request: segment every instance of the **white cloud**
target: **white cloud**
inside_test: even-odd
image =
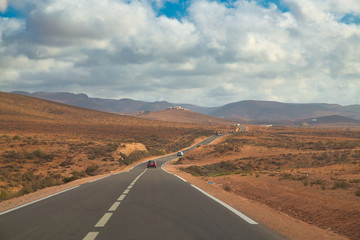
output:
[[[7,8],[7,0],[0,0],[0,12],[5,12]]]
[[[0,19],[0,88],[6,91],[21,90],[36,91],[40,90],[85,92],[92,96],[121,98],[126,97],[145,100],[156,100],[163,99],[175,102],[191,102],[202,105],[218,105],[245,99],[278,100],[288,102],[337,102],[343,104],[353,103],[360,89],[356,83],[360,80],[360,25],[348,25],[339,21],[343,16],[360,12],[360,2],[353,0],[344,1],[336,0],[282,0],[291,11],[285,13],[273,6],[267,9],[252,1],[238,0],[230,7],[216,1],[192,0],[187,16],[180,20],[157,15],[151,4],[161,7],[165,1],[77,0],[54,1],[13,0],[10,5],[26,13],[23,19]],[[336,87],[340,82],[342,86],[341,93]]]

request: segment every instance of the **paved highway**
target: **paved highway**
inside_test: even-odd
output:
[[[0,240],[34,239],[38,240],[73,239],[85,240],[100,239],[171,239],[175,240],[194,239],[252,239],[285,239],[284,237],[238,212],[230,207],[225,205],[183,180],[163,170],[160,166],[167,161],[176,158],[175,154],[156,159],[159,168],[147,169],[145,162],[126,172],[112,175],[94,182],[88,183],[26,206],[6,212],[0,213]],[[201,144],[207,144],[217,137],[213,137]]]

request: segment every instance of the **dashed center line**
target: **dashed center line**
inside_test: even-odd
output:
[[[104,215],[95,226],[96,227],[104,227],[108,220],[109,220],[113,213],[105,213]]]
[[[82,239],[84,240],[94,240],[99,233],[100,232],[89,232],[85,237],[85,238]]]
[[[122,194],[124,195],[121,195],[118,199],[118,201],[122,201],[125,197],[127,195]]]
[[[122,202],[115,202],[109,209],[108,211],[116,211],[116,210],[120,204]]]
[[[104,214],[104,215],[98,222],[95,226],[95,228],[97,228],[104,227],[109,220],[113,214],[114,210],[115,212],[119,206],[131,189],[139,178],[145,173],[147,169],[145,169],[141,174],[136,177],[133,181],[127,188],[120,196],[114,204],[109,208],[107,213]],[[95,239],[99,233],[100,232],[90,232],[82,239],[85,240],[95,240]]]

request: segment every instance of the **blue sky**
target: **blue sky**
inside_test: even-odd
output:
[[[20,15],[19,11],[18,11],[12,7],[8,7],[5,12],[0,12],[0,16],[2,17],[9,18],[19,18],[20,16]]]
[[[131,0],[64,0],[60,1],[52,0],[0,0],[0,91],[64,91],[88,94],[93,97],[116,98],[130,98],[148,101],[165,100],[180,103],[194,103],[205,106],[214,106],[242,100],[252,99],[288,102],[323,102],[347,105],[358,102],[360,91],[360,0],[230,0],[226,1],[204,0]]]
[[[161,6],[157,6],[156,2],[152,2],[153,10],[157,12],[158,16],[164,15],[170,18],[175,18],[180,19],[187,16],[187,9],[191,4],[191,0],[178,0],[176,1],[164,1]],[[272,5],[275,5],[280,11],[285,12],[289,12],[290,10],[286,4],[280,0],[256,0],[255,2],[259,5],[268,8]],[[26,15],[13,7],[10,6],[3,12],[0,11],[0,17],[13,18],[22,18]],[[348,24],[354,23],[355,24],[360,24],[360,13],[356,15],[352,13],[348,13],[339,20],[345,23]],[[236,0],[219,0],[218,2],[225,4],[229,7],[232,7]]]

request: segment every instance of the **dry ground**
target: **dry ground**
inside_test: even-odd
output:
[[[277,212],[293,217],[300,222],[304,222],[325,230],[331,234],[315,237],[311,237],[307,239],[330,239],[332,233],[352,239],[360,239],[360,131],[356,130],[307,129],[297,128],[275,127],[271,128],[249,127],[247,133],[238,133],[210,146],[200,147],[189,153],[183,158],[175,162],[173,166],[181,169],[185,178],[189,178],[189,173],[197,178],[191,177],[192,181],[201,181],[214,188],[219,188],[230,194],[263,204]],[[260,214],[240,206],[244,210],[274,228],[278,228],[277,223]],[[293,239],[306,239],[303,235],[290,232],[286,224],[279,229]],[[236,199],[232,204],[237,205]]]
[[[84,109],[24,96],[0,92],[0,201],[30,193],[44,188],[69,182],[82,178],[116,171],[139,160],[152,156],[156,156],[177,151],[192,144],[197,137],[213,135],[215,131],[224,130],[228,131],[229,126],[223,126],[175,123],[164,121],[156,121]]]

